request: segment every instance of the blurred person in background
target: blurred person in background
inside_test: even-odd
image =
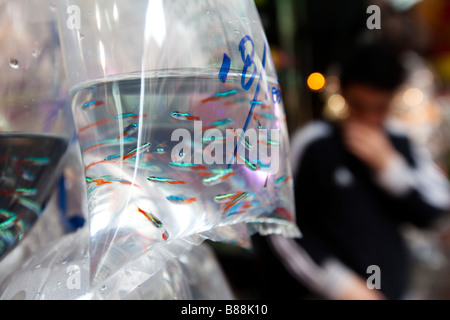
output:
[[[386,45],[378,43],[362,46],[352,51],[342,65],[341,79],[341,90],[349,109],[348,118],[338,122],[317,121],[306,126],[294,135],[291,149],[295,184],[297,219],[303,238],[298,240],[275,236],[269,237],[269,243],[279,260],[292,277],[299,281],[289,289],[294,297],[336,299],[404,299],[408,289],[410,262],[409,252],[399,228],[407,222],[421,228],[428,228],[450,208],[449,182],[436,166],[427,152],[414,146],[405,134],[390,125],[388,119],[394,93],[402,82],[404,71],[394,51]],[[379,270],[379,288],[369,289],[368,280],[375,267]]]

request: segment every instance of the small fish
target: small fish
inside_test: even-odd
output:
[[[138,130],[138,124],[134,123],[132,124],[131,124],[125,128],[123,133],[117,137],[117,140],[123,139],[125,137],[130,135],[134,133]]]
[[[105,146],[114,145],[118,144],[118,141],[115,139],[107,139],[109,140],[105,140],[94,143],[87,146],[82,150],[83,153],[91,150],[97,148]],[[134,143],[138,140],[134,138],[126,138],[121,141],[121,142],[126,143]]]
[[[237,203],[246,198],[250,195],[248,192],[243,192],[237,196],[230,202],[227,205],[227,206],[222,210],[227,211],[231,208],[235,206]]]
[[[258,143],[262,143],[267,145],[270,146],[279,146],[280,144],[279,142],[270,140],[268,139],[269,140],[261,141],[259,139]]]
[[[228,201],[232,200],[242,193],[240,190],[239,192],[233,193],[224,194],[220,194],[214,197],[215,202],[220,203],[228,202]]]
[[[15,164],[36,165],[37,166],[48,165],[50,162],[50,158],[48,157],[30,157],[28,158],[21,159],[19,160],[14,160]]]
[[[241,211],[231,211],[231,210],[225,215],[229,217],[230,216],[242,214],[249,212],[247,210],[251,208],[255,205],[255,202],[250,201],[252,200],[247,200],[241,205],[236,208]]]
[[[267,163],[263,163],[261,160],[257,159],[253,159],[251,162],[256,164],[258,170],[263,169],[271,168],[271,162]]]
[[[198,198],[192,197],[194,198],[190,198],[181,196],[168,196],[167,199],[168,200],[173,203],[178,204],[190,204],[198,200],[196,199]]]
[[[212,136],[209,137],[205,135],[202,139],[203,143],[209,143],[221,141],[229,141],[230,139],[228,137],[224,136],[220,137]]]
[[[78,135],[79,135],[85,131],[86,131],[92,128],[103,125],[107,124],[111,122],[111,120],[107,119],[105,120],[104,120],[97,122],[94,123],[86,126],[82,128],[78,131]]]
[[[251,100],[250,103],[253,104],[260,106],[263,109],[268,109],[271,107],[263,102],[255,100]]]
[[[95,166],[102,164],[110,164],[115,162],[112,162],[116,159],[122,159],[121,156],[122,155],[112,155],[107,157],[103,160],[98,161],[91,163],[85,167],[85,175],[86,175],[89,169]],[[131,160],[126,159],[122,162],[127,163],[131,163],[135,164],[135,162],[131,162]],[[159,171],[159,168],[158,169]]]
[[[154,226],[158,228],[162,228],[163,226],[162,222],[153,215],[152,213],[145,211],[138,207],[138,211],[144,215]]]
[[[166,145],[165,143],[160,143],[162,144],[157,145],[156,150],[156,152],[160,154],[165,153],[165,149]]]
[[[87,174],[88,170],[94,166],[101,164],[110,163],[115,160],[126,162],[130,163],[130,161],[126,161],[130,158],[134,156],[140,151],[147,151],[150,147],[150,143],[146,143],[140,147],[132,150],[125,155],[123,156],[119,154],[106,157],[104,160],[97,161],[90,164],[85,167],[85,175]],[[129,139],[133,139],[134,141],[134,138],[126,138]]]
[[[116,159],[120,159],[121,157],[121,155],[119,154],[115,154],[117,155],[112,155],[105,158],[104,161],[111,161]]]
[[[144,152],[148,151],[151,146],[151,143],[145,143],[145,144],[132,150],[125,155],[121,160],[123,161],[130,158],[135,156],[139,154],[139,152]]]
[[[130,182],[126,180],[112,177],[108,176],[103,176],[103,177],[95,179],[91,178],[90,179],[86,179],[87,182],[96,184],[98,186],[97,187],[102,185],[115,183],[119,183],[127,185],[134,185],[132,182]],[[140,186],[135,185],[137,187],[139,187]]]
[[[184,168],[194,170],[204,170],[208,169],[205,167],[207,166],[194,164],[188,163],[182,163],[170,162],[169,165],[173,167],[180,168]]]
[[[240,155],[239,156],[238,160],[239,159],[244,162],[245,165],[250,169],[254,171],[259,170],[259,168],[258,164],[256,164],[252,163],[249,159]]]
[[[125,155],[118,154],[116,155],[112,155],[105,158],[104,161],[111,161],[117,159],[119,159],[119,161],[124,161],[135,156],[140,152],[143,152],[148,151],[151,145],[151,143],[147,143],[143,145],[130,151]]]
[[[99,178],[100,179],[95,179],[91,181],[91,183],[95,183],[98,187],[99,186],[107,184],[112,184],[112,182],[105,179]]]
[[[16,166],[15,168],[14,166],[14,171],[15,171],[25,180],[29,181],[33,181],[35,178],[35,176],[31,173],[23,169]]]
[[[7,218],[8,219],[0,223],[0,231],[6,229],[7,229],[12,226],[13,226],[17,218],[14,214],[13,214]]]
[[[214,174],[210,172],[199,172],[198,174],[199,176],[204,178],[206,177],[210,177]]]
[[[255,100],[250,100],[250,102],[251,104],[264,105],[264,102]]]
[[[224,120],[219,120],[212,123],[208,126],[203,128],[203,131],[210,130],[208,129],[218,128],[224,126],[228,124],[230,124],[234,121],[231,119],[222,119]]]
[[[80,108],[84,110],[90,107],[95,107],[99,106],[104,105],[104,101],[98,101],[94,100],[89,102],[84,103],[82,107]]]
[[[107,181],[109,181],[113,183],[118,183],[126,185],[134,186],[140,188],[140,187],[132,182],[122,179],[116,178],[112,178]]]
[[[173,185],[184,184],[186,183],[183,181],[178,181],[173,179],[163,178],[153,177],[149,177],[146,179],[152,182],[161,183],[165,183]]]
[[[0,190],[0,195],[3,196],[10,196],[14,195],[27,196],[32,196],[36,194],[38,190],[34,189],[28,189],[18,188],[20,189],[12,190]]]
[[[284,176],[279,178],[275,181],[276,184],[290,180],[289,179],[289,178],[288,176]]]
[[[270,113],[262,112],[255,112],[254,116],[257,120],[257,118],[262,118],[270,120],[278,120],[278,117]]]
[[[249,100],[246,98],[241,98],[239,99],[235,99],[231,101],[227,101],[223,102],[223,105],[226,107],[231,107],[236,106],[240,104],[247,104]]]
[[[149,116],[146,114],[141,114],[143,115],[136,113],[124,113],[126,114],[121,114],[114,117],[114,119],[118,119],[116,120],[123,119],[137,119],[141,117],[145,118]]]
[[[237,136],[240,140],[241,142],[242,140],[242,144],[243,144],[249,149],[253,149],[253,145],[248,141],[246,140],[248,139],[244,139],[244,137],[235,130],[233,129],[231,129],[231,132]]]
[[[208,177],[203,178],[203,183],[206,185],[215,185],[222,182],[231,177],[234,175],[234,171],[231,169],[213,169],[212,171],[213,175]]]
[[[237,90],[232,90],[230,91],[225,92],[221,93],[218,93],[201,101],[202,103],[206,103],[212,101],[216,101],[224,97],[232,96],[237,94]]]
[[[231,124],[233,121],[232,119],[228,118],[229,119],[225,119],[213,122],[211,125],[212,126],[217,127],[222,126],[227,124]]]
[[[37,190],[33,188],[32,189],[28,189],[20,188],[14,191],[16,195],[17,194],[23,196],[32,196],[36,195],[37,191]]]
[[[11,217],[16,217],[16,215],[12,212],[9,211],[5,209],[1,209],[0,207],[0,215],[7,219]]]
[[[12,198],[16,199],[24,206],[33,211],[38,215],[41,213],[42,207],[36,202],[19,195],[14,195]]]
[[[165,241],[167,241],[169,237],[169,235],[167,231],[165,229],[161,221],[154,216],[154,215],[149,212],[143,210],[138,207],[138,211],[144,215],[156,228],[161,229],[162,229],[161,238]]]
[[[188,113],[174,112],[171,113],[172,118],[179,120],[190,120],[188,121],[196,120],[200,120],[200,118],[192,115]]]

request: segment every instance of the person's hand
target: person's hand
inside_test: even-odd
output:
[[[386,300],[385,296],[377,289],[372,289],[372,290],[368,288],[366,282],[361,278],[357,276],[352,276],[343,289],[338,298],[338,300]]]
[[[396,152],[384,131],[380,128],[371,126],[358,122],[349,120],[342,123],[344,142],[348,150],[375,171],[378,172],[382,171],[387,168],[390,162],[400,155]]]

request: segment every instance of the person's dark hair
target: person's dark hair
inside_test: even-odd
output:
[[[341,72],[340,79],[343,90],[350,85],[355,83],[364,84],[379,89],[391,91],[395,90],[404,80],[404,70],[395,51],[385,43],[377,43],[373,44],[356,46],[346,57],[341,64]]]

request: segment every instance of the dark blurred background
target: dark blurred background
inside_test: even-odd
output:
[[[380,0],[374,1],[352,0],[341,1],[329,0],[255,0],[269,41],[280,81],[290,135],[310,120],[324,118],[338,118],[342,115],[343,103],[340,96],[337,63],[352,44],[369,39],[379,39],[392,43],[402,52],[409,77],[396,97],[393,116],[403,121],[410,129],[411,136],[416,142],[429,148],[435,160],[445,172],[449,172],[450,164],[449,150],[450,132],[450,0]],[[415,258],[415,271],[410,295],[411,299],[450,299],[449,238],[445,221],[437,228],[424,233],[410,228],[404,231]],[[220,244],[211,244],[215,249],[237,297],[243,299],[255,299],[272,297],[265,292],[264,279],[279,277],[280,282],[290,280],[263,266],[265,262],[257,252]],[[371,15],[366,9],[375,3],[381,10],[381,29],[368,30],[367,21]],[[307,78],[315,72],[322,74],[326,81],[322,88],[313,90],[308,86]],[[262,240],[257,237],[254,241]]]
[[[284,102],[288,118],[288,125],[291,132],[306,121],[322,116],[322,110],[325,104],[320,94],[309,90],[306,81],[309,75],[314,72],[320,72],[326,77],[331,75],[333,64],[344,54],[348,47],[365,37],[375,37],[391,42],[403,49],[412,51],[420,55],[436,74],[434,80],[437,94],[448,95],[450,83],[450,0],[393,0],[375,1],[353,0],[342,1],[324,0],[256,0],[256,1],[277,68],[279,79],[282,85]],[[374,4],[381,8],[381,30],[368,30],[366,23],[371,14],[366,13],[368,6]]]

